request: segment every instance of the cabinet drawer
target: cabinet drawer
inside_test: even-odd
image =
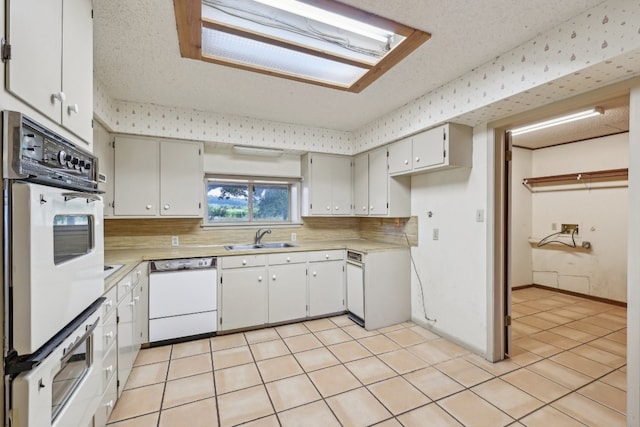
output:
[[[95,416],[95,427],[105,427],[105,426],[114,407],[117,399],[117,385],[115,375],[108,384],[105,390],[101,401],[96,411]]]
[[[307,261],[307,254],[304,252],[291,252],[287,253],[278,253],[268,254],[268,264],[271,265],[290,264],[303,263]]]
[[[116,342],[117,330],[116,316],[114,312],[108,317],[105,320],[103,324],[103,340],[102,347],[104,352],[107,352],[112,345]]]
[[[345,256],[345,250],[329,250],[327,251],[314,251],[308,253],[308,260],[311,262],[324,261],[339,260],[343,260]]]
[[[102,388],[104,392],[107,388],[110,381],[116,377],[117,367],[117,347],[113,346],[107,353],[103,359],[102,364]]]
[[[117,286],[117,296],[119,302],[131,291],[133,286],[132,273],[128,273],[122,280],[118,282]]]
[[[107,319],[110,314],[112,313],[115,308],[117,300],[117,293],[116,286],[113,286],[108,292],[104,294],[105,300],[102,306],[102,319]]]
[[[236,256],[222,257],[221,262],[222,268],[237,268],[257,266],[264,266],[266,263],[266,255],[240,255]]]

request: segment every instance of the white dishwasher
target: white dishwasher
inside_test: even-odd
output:
[[[211,334],[217,330],[217,274],[215,257],[160,260],[150,261],[149,303],[149,338],[150,342],[180,339],[205,334]]]

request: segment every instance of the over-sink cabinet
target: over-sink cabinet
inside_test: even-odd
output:
[[[117,137],[115,141],[114,170],[114,197],[113,208],[115,216],[136,217],[198,217],[202,216],[203,190],[203,161],[202,144],[197,142],[160,140],[141,138]]]
[[[11,46],[10,59],[6,59],[6,89],[32,107],[84,140],[87,144],[86,148],[91,149],[93,108],[93,24],[91,0],[7,0],[7,41]],[[4,57],[9,56],[6,49]]]
[[[291,321],[343,312],[345,308],[345,269],[344,250],[296,252],[250,255],[227,256],[220,258],[219,307],[219,331],[226,331]]]

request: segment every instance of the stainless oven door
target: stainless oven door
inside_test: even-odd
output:
[[[11,224],[10,240],[11,272],[10,283],[12,295],[12,346],[20,355],[33,353],[83,311],[103,293],[104,242],[103,237],[103,203],[99,196],[36,184],[13,181],[10,190]]]
[[[46,358],[32,370],[20,374],[12,381],[11,392],[12,407],[10,411],[11,427],[51,427],[84,426],[89,425],[98,405],[101,395],[102,325],[98,310],[88,318]]]

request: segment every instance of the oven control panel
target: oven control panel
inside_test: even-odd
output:
[[[52,132],[23,115],[17,112],[5,111],[3,115],[5,138],[4,155],[10,159],[11,170],[6,172],[11,176],[4,176],[7,178],[32,180],[37,182],[87,191],[95,191],[97,187],[97,158],[90,153],[86,152],[62,137]]]

